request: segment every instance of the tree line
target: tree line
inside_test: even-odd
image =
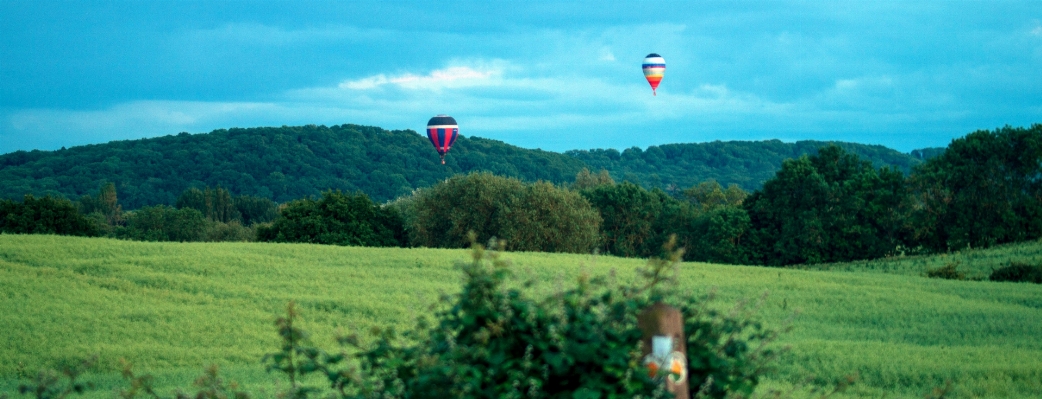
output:
[[[978,131],[956,140],[944,151],[913,167],[909,175],[892,166],[878,167],[837,145],[822,146],[816,154],[786,160],[762,188],[749,193],[734,183],[725,187],[713,179],[671,192],[627,182],[617,183],[609,172],[581,169],[569,184],[535,183],[482,171],[457,175],[379,205],[364,193],[327,190],[319,197],[304,197],[277,206],[269,199],[245,195],[233,198],[227,189],[189,189],[181,193],[174,207],[159,205],[122,214],[113,183],[107,185],[95,196],[83,196],[77,204],[57,198],[27,196],[21,205],[9,199],[0,204],[0,231],[8,232],[105,235],[134,239],[191,241],[228,239],[375,246],[466,247],[473,233],[478,240],[501,239],[509,250],[588,253],[594,251],[628,258],[661,256],[661,245],[672,237],[685,249],[684,260],[722,263],[776,265],[848,261],[911,253],[940,252],[1042,238],[1042,124],[1027,129],[1007,127],[991,131]],[[59,215],[74,214],[89,220],[58,223]]]
[[[499,141],[461,136],[442,166],[426,137],[409,130],[386,130],[374,127],[351,125],[319,126],[295,126],[221,129],[205,134],[183,134],[74,147],[53,151],[21,151],[0,155],[0,198],[19,200],[25,195],[75,198],[95,192],[101,185],[112,181],[119,189],[122,206],[131,209],[162,204],[174,206],[181,192],[190,188],[223,187],[237,194],[265,198],[282,203],[304,197],[320,195],[323,190],[360,191],[381,203],[435,184],[454,175],[482,171],[530,182],[541,180],[565,185],[584,167],[593,171],[606,170],[617,181],[628,181],[649,189],[658,187],[670,193],[713,178],[725,186],[733,183],[747,191],[756,190],[779,169],[783,160],[815,152],[825,142],[720,142],[655,146],[646,149],[570,151],[564,154],[516,147]],[[918,158],[883,147],[848,143],[836,143],[879,166],[892,165],[905,172],[922,161]]]
[[[95,195],[83,195],[76,201],[49,195],[39,198],[27,193],[21,202],[0,199],[0,233],[27,234],[51,234],[85,236],[105,236],[115,238],[148,241],[255,241],[257,226],[275,219],[277,215],[276,203],[268,199],[243,195],[233,197],[228,190],[220,187],[200,189],[192,188],[184,191],[178,199],[176,206],[160,205],[142,207],[135,210],[125,211],[119,201],[115,184],[110,182],[101,187]]]

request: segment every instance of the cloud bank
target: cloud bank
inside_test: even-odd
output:
[[[258,13],[246,21],[223,13],[170,23],[156,11],[115,11],[105,31],[88,26],[32,24],[15,15],[0,37],[0,57],[0,153],[23,149],[54,149],[64,146],[236,127],[353,123],[419,131],[430,116],[446,112],[460,121],[462,134],[500,139],[523,147],[563,150],[719,140],[800,139],[839,140],[888,145],[903,150],[944,144],[973,130],[1042,122],[1042,23],[1039,3],[1000,3],[986,10],[964,10],[957,5],[861,4],[836,7],[799,3],[780,3],[746,7],[666,1],[654,17],[627,7],[599,10],[563,5],[548,7],[487,6],[464,15],[401,4],[394,12],[339,11],[331,4],[329,15],[295,15],[291,8]],[[668,65],[658,96],[653,96],[639,69],[640,62],[649,51],[664,55]],[[125,12],[152,24],[120,25]]]

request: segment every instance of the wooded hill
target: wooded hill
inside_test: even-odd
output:
[[[905,154],[883,146],[841,142],[803,141],[788,144],[776,139],[767,141],[717,141],[705,143],[671,144],[652,146],[645,150],[633,147],[620,152],[612,149],[578,150],[566,151],[567,155],[584,162],[593,171],[607,169],[616,180],[632,182],[648,188],[658,187],[669,191],[671,183],[677,189],[687,188],[711,178],[726,186],[733,183],[747,191],[755,191],[778,170],[785,159],[797,158],[805,154],[815,154],[819,148],[833,144],[870,162],[876,167],[888,166],[895,167],[906,174],[923,160],[943,152],[944,148],[931,148],[915,151],[911,154]]]
[[[270,198],[279,202],[315,195],[326,189],[364,192],[378,202],[389,200],[463,172],[486,171],[527,181],[571,182],[582,168],[605,169],[618,181],[630,181],[649,188],[686,188],[711,178],[726,186],[732,182],[747,190],[756,190],[775,173],[785,159],[813,153],[828,142],[808,141],[786,143],[776,140],[756,142],[718,142],[653,146],[644,151],[634,147],[620,152],[614,149],[575,150],[562,153],[525,149],[494,140],[460,136],[442,166],[426,137],[410,130],[386,130],[375,127],[352,125],[220,129],[207,134],[182,134],[147,139],[119,141],[52,151],[21,151],[0,155],[0,198],[20,199],[24,194],[58,195],[73,199],[96,191],[106,182],[116,182],[122,205],[129,209],[158,204],[173,204],[186,188],[224,187],[232,193]],[[847,143],[835,143],[877,166],[890,165],[906,172],[930,153],[926,150],[907,155],[885,147]]]

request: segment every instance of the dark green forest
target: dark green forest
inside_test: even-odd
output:
[[[519,148],[496,140],[460,136],[442,166],[426,138],[410,130],[390,130],[356,125],[220,129],[207,134],[181,134],[149,139],[118,141],[51,151],[21,151],[0,155],[0,198],[21,199],[25,194],[58,196],[74,199],[94,192],[106,182],[116,182],[121,204],[128,210],[155,205],[173,205],[186,188],[222,187],[233,193],[271,199],[280,203],[320,194],[323,190],[361,191],[377,202],[384,202],[462,173],[482,171],[526,181],[570,182],[583,167],[593,171],[606,170],[615,181],[629,181],[648,189],[659,188],[671,193],[713,178],[725,187],[733,183],[748,191],[756,190],[780,168],[783,160],[813,153],[827,143],[807,141],[784,143],[777,140],[757,142],[719,142],[654,146],[644,150],[575,150],[564,154]],[[884,147],[847,143],[836,144],[877,166],[889,165],[905,172],[920,162],[924,154],[908,155]]]
[[[945,149],[929,148],[915,151],[911,154],[905,154],[883,146],[840,142],[804,141],[785,143],[779,140],[762,141],[717,141],[705,143],[675,144],[652,146],[645,150],[635,147],[619,151],[612,149],[578,150],[567,151],[566,154],[585,163],[590,170],[607,170],[615,180],[631,182],[647,188],[661,188],[667,192],[691,186],[712,179],[724,185],[735,184],[747,191],[757,190],[779,169],[784,160],[817,153],[819,148],[833,144],[868,161],[875,167],[892,166],[906,174],[923,160],[936,155]]]
[[[409,193],[416,188],[427,187],[456,174],[481,171],[533,181],[563,182],[571,179],[584,165],[579,161],[558,153],[523,149],[493,140],[459,137],[443,166],[426,138],[412,131],[392,131],[356,125],[324,126],[307,125],[298,127],[261,128],[217,130],[207,134],[181,134],[156,138],[113,142],[52,151],[20,151],[0,156],[0,198],[19,199],[27,193],[75,198],[94,192],[105,182],[116,182],[122,204],[127,210],[152,205],[174,205],[179,195],[188,188],[222,187],[236,194],[268,198],[280,203],[320,194],[323,190],[362,191],[379,203]]]

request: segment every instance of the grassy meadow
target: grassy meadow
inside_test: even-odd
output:
[[[884,273],[917,276],[925,276],[927,270],[937,269],[953,264],[957,271],[964,273],[967,279],[986,280],[993,270],[1008,266],[1011,261],[1035,265],[1042,264],[1042,241],[1007,244],[985,249],[966,249],[946,254],[936,255],[903,256],[880,259],[840,263],[832,263],[809,265],[800,265],[795,267],[810,270],[823,270]]]
[[[223,373],[261,396],[270,396],[284,384],[264,372],[259,358],[277,348],[273,322],[291,299],[299,304],[305,327],[318,345],[333,350],[336,332],[387,324],[405,327],[442,294],[458,291],[461,278],[453,264],[469,258],[466,250],[361,248],[294,244],[229,243],[152,243],[76,237],[0,235],[0,347],[0,391],[12,391],[20,374],[92,354],[100,354],[99,372],[89,377],[101,385],[94,397],[108,397],[119,383],[118,359],[133,361],[136,371],[154,373],[163,394],[177,386],[188,387],[207,364],[219,364]],[[932,257],[911,257],[823,266],[809,270],[682,263],[679,288],[701,292],[716,289],[721,307],[769,293],[759,315],[770,324],[780,325],[798,309],[799,313],[780,344],[792,347],[764,388],[810,387],[835,382],[856,372],[859,382],[838,397],[918,398],[951,379],[954,397],[1042,398],[1042,285],[930,279],[921,277],[926,268],[935,268],[957,259],[970,275],[1019,258],[1042,259],[1042,243],[1030,243]],[[600,256],[532,253],[508,253],[519,274],[547,282],[544,289],[571,282],[581,269],[600,275],[614,269],[620,278],[631,278],[644,261]]]

